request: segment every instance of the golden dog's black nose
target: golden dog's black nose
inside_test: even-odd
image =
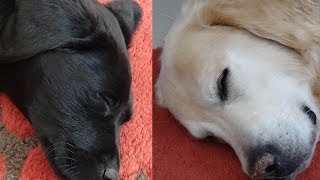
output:
[[[289,157],[285,154],[281,153],[279,153],[279,151],[274,148],[269,148],[267,149],[272,151],[260,151],[259,153],[255,153],[254,156],[254,161],[252,162],[251,175],[254,179],[258,178],[259,179],[285,178],[290,176],[298,169],[300,164]]]
[[[256,177],[264,177],[274,173],[274,172],[276,168],[275,157],[270,153],[266,153],[260,157],[256,162],[254,166],[253,176]]]

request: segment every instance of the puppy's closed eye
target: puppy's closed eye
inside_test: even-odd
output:
[[[132,112],[131,107],[129,108],[125,111],[122,113],[120,121],[120,124],[123,124],[129,120],[132,116]]]
[[[115,96],[114,97],[111,93],[105,92],[102,92],[98,93],[99,95],[105,102],[109,107],[113,107],[117,105],[118,103]]]
[[[112,95],[112,93],[108,93],[107,91],[103,92],[98,93],[98,95],[104,102],[106,106],[106,110],[105,115],[106,116],[110,113],[111,109],[115,107],[119,104],[115,96]]]

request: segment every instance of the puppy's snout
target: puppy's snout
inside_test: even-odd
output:
[[[118,170],[117,170],[113,168],[108,168],[104,170],[103,175],[103,179],[106,180],[117,180],[118,178]]]

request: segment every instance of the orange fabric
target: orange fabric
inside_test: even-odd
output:
[[[143,10],[143,16],[141,24],[132,41],[133,43],[129,51],[132,58],[133,90],[134,98],[134,112],[132,120],[127,123],[122,129],[121,138],[121,149],[122,167],[120,171],[121,178],[133,180],[140,172],[147,173],[151,178],[152,164],[152,50],[151,46],[152,40],[152,0],[137,0]]]
[[[30,151],[27,158],[24,163],[24,165],[21,171],[20,178],[18,179],[23,180],[52,180],[57,179],[53,171],[50,167],[49,162],[46,160],[45,155],[40,146],[39,146],[34,149]]]
[[[6,170],[6,168],[4,162],[4,157],[0,155],[0,180],[3,180],[4,178],[4,174]]]
[[[190,136],[187,131],[166,109],[162,109],[157,106],[154,100],[153,117],[153,169],[154,180],[178,179],[189,180],[228,180],[233,179],[242,180],[249,179],[242,171],[240,162],[231,147],[223,144],[203,142],[195,139]],[[301,180],[315,180],[320,178],[320,150],[318,149],[310,167],[297,178]],[[159,72],[159,57],[161,50],[153,50],[153,78],[155,82]]]
[[[22,114],[4,94],[1,94],[0,97],[0,103],[2,106],[2,121],[4,124],[7,130],[11,131],[14,134],[23,138],[25,138],[29,137],[34,134],[34,131],[30,124],[24,117]]]
[[[151,0],[137,0],[143,10],[143,18],[138,30],[133,39],[133,43],[130,50],[133,79],[134,108],[134,114],[132,119],[122,127],[120,144],[121,150],[121,160],[120,179],[132,179],[142,172],[151,178],[152,138],[152,111],[151,106],[152,94],[152,79],[151,74],[152,70],[151,55],[152,51],[151,46],[151,21],[152,17],[151,10]],[[55,176],[46,159],[43,152],[39,146],[29,152],[28,156],[21,171],[20,180],[56,180]],[[30,137],[34,132],[34,131],[28,122],[19,111],[5,95],[1,94],[0,97],[0,103],[3,107],[2,114],[2,120],[6,128],[14,134],[22,138]],[[0,180],[2,180],[5,172],[4,160],[0,153]],[[109,0],[100,0],[100,2],[106,2]]]

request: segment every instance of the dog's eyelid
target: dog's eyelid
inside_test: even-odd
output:
[[[107,108],[107,109],[104,114],[105,117],[108,117],[110,115],[110,111],[108,107]]]
[[[116,98],[110,94],[109,94],[106,92],[101,92],[97,94],[100,96],[98,97],[101,97],[104,101],[108,107],[108,108],[116,106],[117,104]]]
[[[229,75],[230,73],[228,68],[225,68],[222,72],[220,76],[218,77],[217,82],[217,95],[220,99],[222,101],[226,101],[228,97],[228,81]]]
[[[317,117],[315,113],[308,107],[307,106],[303,106],[303,112],[307,115],[314,125],[318,124],[317,123]]]

